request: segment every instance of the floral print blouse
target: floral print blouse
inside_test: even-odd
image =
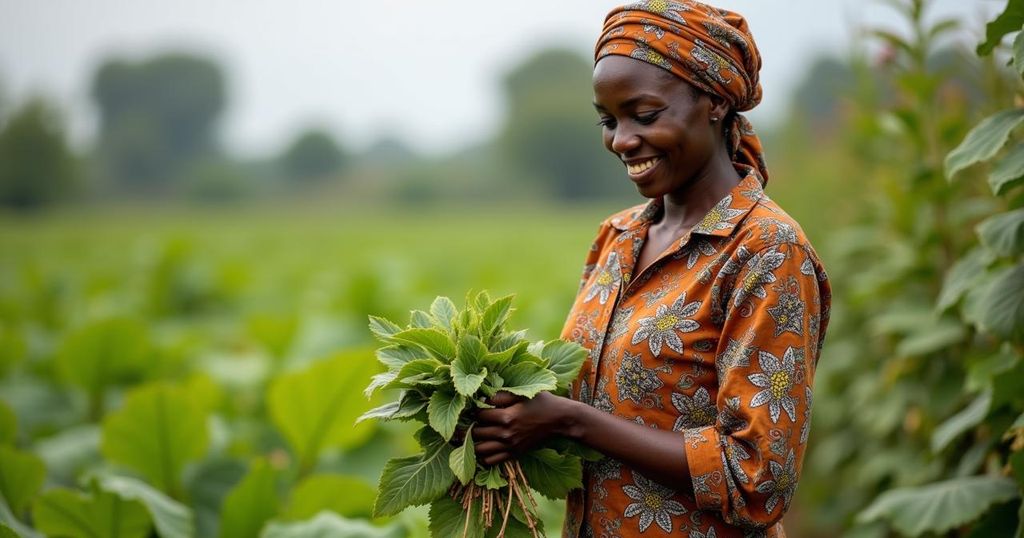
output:
[[[822,265],[799,225],[764,194],[757,175],[748,167],[736,166],[746,177],[689,232],[639,275],[635,266],[648,229],[661,210],[660,199],[617,213],[604,221],[586,260],[581,286],[561,336],[588,348],[588,358],[572,389],[572,397],[601,410],[650,427],[676,431],[692,477],[694,496],[674,491],[608,457],[585,466],[583,488],[570,494],[564,536],[577,537],[686,536],[690,538],[745,536],[785,536],[780,521],[794,494],[809,433],[813,375],[828,321],[831,291]]]

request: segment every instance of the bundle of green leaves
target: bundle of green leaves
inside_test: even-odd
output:
[[[581,486],[583,448],[559,437],[499,465],[489,467],[476,460],[472,434],[476,409],[492,407],[486,399],[501,390],[529,399],[545,390],[564,395],[584,362],[586,350],[577,344],[559,340],[529,343],[525,330],[511,331],[505,327],[512,309],[512,296],[492,300],[486,292],[469,296],[461,312],[448,297],[436,297],[428,312],[415,310],[406,328],[382,318],[370,316],[370,329],[383,344],[376,356],[389,370],[374,377],[366,390],[368,396],[380,389],[398,389],[398,399],[364,414],[360,419],[418,421],[426,424],[415,434],[423,453],[389,460],[383,471],[374,510],[375,517],[397,514],[407,507],[430,503],[430,527],[433,537],[497,537],[544,536],[532,490],[552,499],[564,498],[570,490]],[[452,440],[456,430],[465,432],[461,443]]]

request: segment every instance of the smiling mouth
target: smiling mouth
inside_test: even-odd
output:
[[[638,178],[646,174],[650,170],[654,168],[660,161],[660,158],[655,157],[646,160],[633,163],[626,163],[627,173],[633,178]]]

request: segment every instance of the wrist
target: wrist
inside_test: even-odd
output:
[[[572,399],[559,397],[560,405],[557,433],[564,437],[577,441],[582,437],[582,423],[581,419],[585,411],[586,405]]]

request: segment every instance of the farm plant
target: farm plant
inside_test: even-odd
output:
[[[511,331],[505,327],[511,310],[512,296],[492,300],[486,292],[469,296],[461,312],[448,297],[436,297],[428,311],[414,311],[406,328],[380,317],[370,316],[370,330],[385,345],[377,350],[377,357],[389,370],[374,377],[365,394],[369,397],[379,389],[399,391],[395,400],[365,413],[362,419],[411,421],[424,423],[415,436],[422,453],[393,459],[385,465],[373,514],[377,517],[395,515],[407,507],[430,503],[430,531],[434,537],[544,536],[532,489],[551,499],[564,498],[570,489],[581,487],[582,452],[576,445],[560,439],[533,449],[499,465],[488,466],[476,460],[472,435],[476,410],[492,408],[487,399],[501,390],[528,399],[545,390],[564,394],[580,370],[587,353],[580,345],[560,340],[529,343],[525,330]]]
[[[1024,117],[1024,109],[1010,105],[1024,75],[1024,38],[1018,33],[1011,53],[1012,77],[999,62],[954,53],[946,45],[960,24],[951,20],[928,22],[925,0],[894,1],[911,32],[875,30],[871,34],[887,51],[874,73],[876,85],[859,97],[860,112],[851,131],[866,165],[856,172],[856,181],[870,182],[861,224],[847,227],[829,241],[834,271],[836,318],[816,381],[814,432],[809,460],[812,479],[801,487],[820,522],[834,516],[857,537],[902,535],[1023,536],[1021,493],[1024,488],[1024,247],[1024,147],[1017,142],[1004,146]],[[990,55],[1006,34],[1020,31],[1024,21],[1024,1],[1012,0],[989,27],[978,55]],[[973,71],[975,90],[963,87],[951,74]],[[968,117],[987,115],[973,130]],[[985,96],[971,102],[971,90]]]

